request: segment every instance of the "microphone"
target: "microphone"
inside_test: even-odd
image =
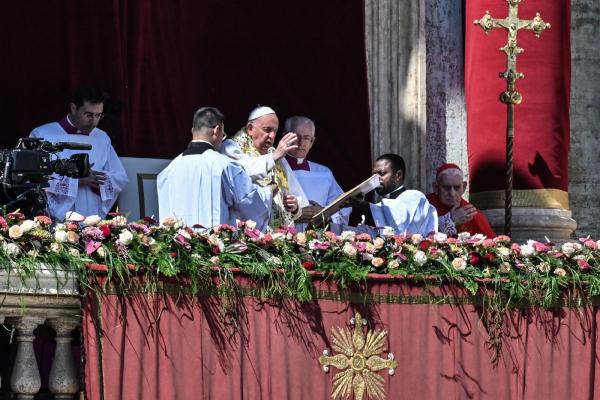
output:
[[[92,145],[90,144],[71,142],[57,142],[56,147],[61,149],[78,150],[90,150],[92,149]]]

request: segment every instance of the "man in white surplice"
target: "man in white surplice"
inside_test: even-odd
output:
[[[437,231],[438,225],[437,211],[427,200],[422,192],[415,190],[407,190],[404,186],[404,178],[406,169],[404,161],[398,154],[385,154],[377,158],[373,168],[373,174],[379,175],[380,185],[376,190],[381,199],[375,203],[370,203],[363,200],[353,199],[353,207],[352,214],[356,213],[364,219],[364,224],[358,227],[360,231],[367,232],[374,236],[380,233],[381,228],[390,227],[398,234],[420,234],[424,236]]]
[[[301,216],[302,208],[309,205],[307,198],[302,188],[284,157],[287,151],[296,147],[296,134],[289,132],[282,137],[277,146],[273,147],[275,138],[279,125],[279,120],[273,109],[263,106],[254,109],[250,114],[246,125],[231,138],[224,141],[220,150],[221,153],[233,159],[243,167],[254,182],[261,186],[265,186],[274,182],[279,190],[274,194],[272,213],[270,220],[271,227],[276,228],[280,225],[288,226]]]
[[[312,161],[308,161],[307,157],[315,141],[315,123],[310,119],[303,116],[295,116],[287,119],[284,125],[284,132],[294,132],[297,136],[297,148],[289,149],[285,158],[308,198],[310,205],[303,208],[302,215],[296,222],[296,228],[302,232],[311,218],[338,197],[343,191],[335,179],[331,170],[327,167]],[[351,209],[345,208],[332,215],[331,222],[339,224],[347,224]]]
[[[268,222],[273,193],[274,185],[260,187],[254,184],[241,166],[218,152],[225,134],[222,112],[213,107],[202,107],[194,113],[192,132],[193,139],[185,151],[171,162],[158,176],[157,182],[160,219],[170,216],[182,219],[189,226],[200,225],[207,228],[224,223],[236,226],[236,220],[254,220],[259,230],[265,230]]]
[[[125,170],[116,153],[106,132],[96,127],[104,114],[104,104],[107,99],[107,94],[98,88],[90,86],[80,86],[75,92],[70,107],[70,113],[59,121],[46,124],[36,128],[31,132],[30,137],[41,138],[52,143],[63,142],[73,142],[84,143],[92,145],[92,149],[87,151],[77,150],[65,150],[57,155],[61,158],[67,158],[76,153],[88,153],[92,171],[88,177],[77,179],[54,174],[47,189],[49,213],[54,219],[63,220],[69,211],[74,211],[85,216],[96,215],[104,218],[111,208],[128,181]]]

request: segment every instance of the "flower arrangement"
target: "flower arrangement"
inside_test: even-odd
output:
[[[368,235],[348,231],[338,235],[330,231],[314,230],[299,233],[293,228],[283,228],[265,233],[258,231],[253,221],[239,222],[237,226],[221,225],[210,228],[198,226],[188,227],[175,218],[167,218],[159,223],[151,218],[129,223],[123,215],[115,214],[104,220],[96,216],[85,217],[71,212],[64,223],[54,224],[46,215],[28,219],[16,211],[0,218],[0,268],[14,270],[25,276],[31,276],[40,264],[77,271],[83,284],[88,284],[90,275],[103,274],[118,282],[126,282],[128,277],[141,274],[153,278],[166,277],[185,278],[196,287],[200,284],[210,285],[215,275],[227,279],[234,269],[249,275],[269,296],[287,296],[303,300],[312,300],[313,294],[311,271],[317,271],[327,278],[332,278],[342,287],[367,281],[369,273],[387,274],[417,280],[428,277],[439,283],[450,282],[462,285],[475,295],[483,285],[505,296],[507,303],[527,301],[549,306],[559,299],[564,288],[577,289],[581,295],[594,296],[600,294],[600,241],[584,238],[560,245],[531,241],[523,244],[513,243],[508,236],[499,236],[493,239],[464,233],[452,238],[438,232],[428,237],[396,235],[391,230],[384,230],[381,237],[372,238]]]

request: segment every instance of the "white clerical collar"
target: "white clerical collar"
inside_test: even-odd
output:
[[[302,164],[303,163],[305,158],[296,158],[298,164]]]
[[[389,199],[393,194],[399,191],[400,191],[404,190],[404,185],[402,185],[400,186],[391,192],[385,195],[384,198],[385,198]]]
[[[74,128],[77,129],[76,132],[77,134],[81,134],[82,132],[74,125],[70,119],[69,114],[67,114],[66,117],[67,122]]]
[[[214,145],[208,141],[199,139],[193,139],[191,142],[193,143],[202,142],[210,144],[214,149]]]

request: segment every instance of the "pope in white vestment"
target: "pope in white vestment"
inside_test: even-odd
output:
[[[103,184],[96,190],[89,186],[79,185],[79,179],[65,177],[54,174],[47,189],[48,201],[48,206],[51,217],[58,220],[64,220],[67,211],[74,211],[84,216],[97,215],[104,218],[114,204],[119,194],[127,184],[128,180],[125,170],[111,143],[110,139],[106,132],[96,127],[87,134],[80,132],[65,116],[63,120],[46,124],[34,129],[29,137],[42,138],[53,143],[62,142],[72,142],[83,143],[92,145],[92,150],[65,150],[57,154],[61,158],[67,158],[76,153],[88,153],[90,164],[93,170],[104,172],[106,178]]]
[[[295,134],[285,135],[280,141],[276,149],[272,147],[278,125],[278,120],[274,111],[268,107],[259,107],[252,111],[248,119],[248,124],[235,134],[233,138],[223,141],[219,151],[243,166],[246,172],[255,183],[262,186],[275,182],[279,189],[273,198],[272,225],[276,228],[279,224],[289,225],[300,216],[302,208],[309,205],[307,197],[284,157],[285,151],[295,140]],[[298,210],[294,215],[285,206],[286,196],[294,196],[297,202]]]
[[[208,228],[224,223],[236,226],[236,220],[254,220],[257,224],[257,229],[264,231],[268,223],[272,194],[272,190],[254,185],[241,166],[214,150],[210,144],[205,142],[192,142],[188,150],[204,143],[211,146],[202,152],[193,151],[187,156],[185,152],[171,162],[158,176],[157,184],[159,201],[159,213],[161,219],[170,216],[182,219],[186,225],[191,226],[198,224]]]

